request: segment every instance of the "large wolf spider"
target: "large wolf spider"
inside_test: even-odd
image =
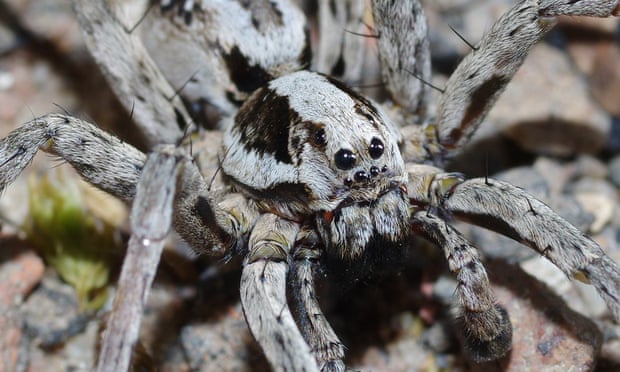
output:
[[[32,120],[0,140],[0,191],[14,180],[40,149],[55,154],[71,164],[87,181],[131,204],[131,236],[98,364],[98,371],[127,371],[142,312],[167,233],[172,226],[196,251],[222,255],[232,252],[244,254],[240,293],[247,324],[275,370],[344,370],[344,347],[321,312],[314,288],[314,271],[323,265],[357,275],[406,250],[414,233],[441,246],[458,282],[456,291],[467,347],[475,361],[497,360],[511,348],[512,327],[507,313],[495,302],[484,267],[475,248],[444,220],[447,216],[483,226],[517,240],[544,255],[570,277],[590,282],[605,300],[616,320],[620,320],[620,270],[598,245],[543,204],[517,187],[491,178],[466,180],[460,174],[443,172],[439,167],[469,140],[532,46],[553,27],[556,15],[611,16],[620,12],[619,0],[523,0],[502,17],[452,74],[433,114],[429,108],[430,64],[425,16],[419,1],[372,0],[373,27],[385,82],[392,96],[389,104],[374,103],[329,75],[308,71],[315,69],[353,81],[360,78],[358,45],[346,45],[341,32],[329,33],[334,24],[359,24],[365,5],[362,1],[319,1],[319,41],[313,63],[306,18],[294,1],[167,1],[147,11],[134,30],[123,2],[73,1],[88,47],[152,148],[147,155],[84,121],[65,115],[50,115]],[[200,153],[200,141],[193,140],[194,159],[179,145],[192,120],[175,91],[188,103],[199,107],[210,125],[224,129],[201,132],[212,140],[223,135],[218,158],[211,147]],[[288,304],[287,293],[296,300]]]

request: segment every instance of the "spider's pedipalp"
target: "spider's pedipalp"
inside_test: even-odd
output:
[[[459,233],[444,221],[424,211],[419,211],[413,215],[411,221],[414,232],[443,248],[451,272],[456,274],[458,284],[456,290],[459,301],[458,305],[459,321],[463,326],[466,348],[471,357],[477,362],[484,362],[497,359],[504,355],[511,349],[512,333],[512,327],[506,311],[500,306],[496,304],[495,297],[491,290],[486,271],[481,261],[477,250]]]
[[[102,346],[98,362],[97,371],[104,372],[125,371],[129,369],[132,351],[137,339],[144,306],[160,259],[166,237],[171,227],[177,176],[180,166],[179,157],[168,149],[150,154],[145,164],[143,176],[138,183],[134,205],[131,212],[131,223],[132,233],[123,265],[110,318],[103,336]]]
[[[294,300],[294,311],[302,333],[314,356],[321,371],[346,371],[344,360],[344,346],[327,320],[320,307],[316,292],[314,276],[319,266],[322,245],[318,236],[313,229],[302,227],[295,245],[293,256],[293,271],[291,277],[290,291]]]
[[[262,214],[256,222],[249,239],[249,250],[244,261],[240,287],[241,301],[246,320],[254,337],[262,348],[271,365],[281,370],[300,371],[318,371],[317,363],[308,345],[300,332],[288,306],[286,292],[287,274],[289,269],[290,253],[299,231],[299,225],[271,214]]]
[[[582,279],[593,284],[610,309],[616,319],[620,321],[620,268],[603,251],[595,242],[557,214],[545,204],[530,195],[522,189],[498,180],[477,178],[465,181],[454,186],[438,206],[457,218],[495,231],[522,243],[532,248],[548,259],[570,278]]]

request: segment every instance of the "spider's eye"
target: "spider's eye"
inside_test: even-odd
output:
[[[338,168],[344,170],[348,170],[354,167],[356,162],[356,158],[355,154],[351,151],[346,149],[340,149],[335,155],[335,163]]]
[[[373,159],[377,159],[381,157],[383,155],[384,151],[384,145],[381,140],[375,137],[376,138],[372,138],[370,145],[368,150],[370,155]]]
[[[322,128],[321,128],[317,130],[312,134],[312,138],[311,140],[314,145],[318,147],[322,147],[326,145],[327,143],[326,133],[324,129]]]
[[[364,114],[365,118],[370,122],[368,123],[374,124],[375,122],[375,120],[373,116],[369,114]]]

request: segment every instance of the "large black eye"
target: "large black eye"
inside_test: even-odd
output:
[[[344,149],[340,149],[335,155],[335,163],[338,168],[344,170],[348,170],[354,167],[356,162],[356,156],[352,151]]]
[[[384,145],[381,140],[377,139],[379,138],[374,137],[372,139],[368,150],[370,155],[373,159],[377,159],[381,157],[383,155],[384,151]]]

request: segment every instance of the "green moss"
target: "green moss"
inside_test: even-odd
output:
[[[84,207],[83,196],[75,179],[57,172],[53,175],[31,179],[29,183],[29,199],[30,215],[27,219],[23,228],[28,238],[46,261],[56,269],[62,279],[75,288],[82,310],[96,310],[104,304],[108,296],[108,286],[112,253],[116,245],[114,237],[115,228],[97,218]]]

